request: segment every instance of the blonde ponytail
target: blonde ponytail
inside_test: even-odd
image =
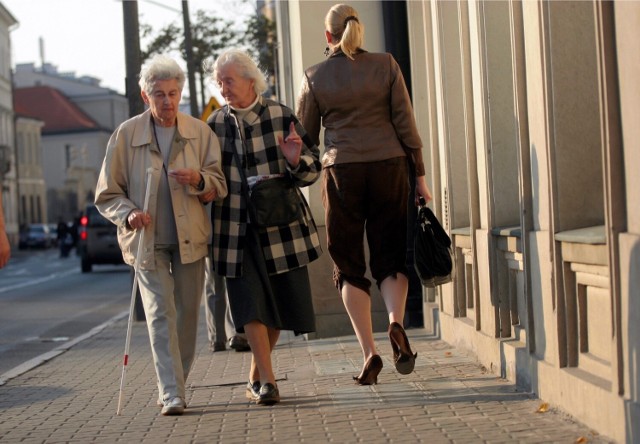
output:
[[[333,39],[341,49],[346,56],[353,60],[353,56],[358,49],[362,47],[364,38],[364,25],[361,24],[356,10],[350,6],[345,4],[337,4],[330,9],[325,19],[325,27],[331,34]]]

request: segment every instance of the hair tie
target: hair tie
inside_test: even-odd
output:
[[[359,21],[357,17],[355,16],[349,16],[345,18],[344,23],[344,27],[346,28],[348,22],[352,20],[354,20],[359,23]]]

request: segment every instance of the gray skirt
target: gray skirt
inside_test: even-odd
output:
[[[228,297],[231,311],[236,331],[243,333],[245,324],[256,320],[271,328],[294,331],[296,335],[315,331],[315,316],[312,301],[311,291],[307,267],[303,266],[286,272],[270,276],[266,275],[266,266],[262,251],[257,244],[258,240],[253,227],[248,224],[243,255],[242,276],[238,278],[226,278]]]

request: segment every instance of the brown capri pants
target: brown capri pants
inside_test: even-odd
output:
[[[383,280],[398,273],[408,275],[406,264],[407,236],[407,209],[409,190],[407,161],[405,156],[382,161],[357,163],[337,164],[324,169],[322,197],[325,210],[328,250],[334,263],[333,279],[336,286],[340,291],[345,280],[352,285],[370,294],[371,282],[365,277],[366,265],[364,246],[365,229],[369,250],[371,274],[379,287]]]

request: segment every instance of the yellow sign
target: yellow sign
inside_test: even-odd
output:
[[[206,122],[210,115],[217,109],[221,108],[221,106],[215,97],[212,96],[207,104],[204,108],[200,119]]]

